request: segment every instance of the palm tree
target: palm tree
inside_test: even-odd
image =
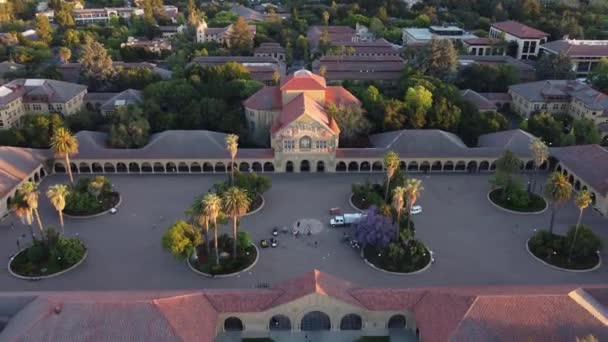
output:
[[[238,217],[244,215],[248,211],[250,204],[250,200],[247,194],[246,190],[233,186],[223,193],[222,197],[224,209],[225,212],[232,217],[233,225],[233,235],[234,239],[233,244],[233,258],[236,258],[237,254],[237,233],[238,235],[237,226],[237,221]]]
[[[578,193],[575,198],[574,201],[576,205],[579,209],[579,214],[576,226],[575,227],[575,232],[570,250],[568,259],[568,263],[570,264],[572,255],[574,248],[576,240],[579,227],[582,219],[583,211],[592,203],[592,199],[590,194],[588,190],[583,190]]]
[[[222,208],[222,201],[220,197],[215,193],[207,193],[202,200],[205,214],[206,217],[208,217],[208,222],[212,222],[214,227],[214,245],[216,257],[216,264],[219,265],[219,258],[218,235],[218,231],[217,220]]]
[[[390,181],[394,174],[398,168],[400,162],[398,154],[392,151],[388,151],[384,156],[384,166],[387,173],[387,177],[385,193],[385,202],[388,201],[388,197],[390,185]]]
[[[558,172],[553,172],[550,176],[545,186],[545,194],[548,199],[552,202],[552,209],[549,232],[553,235],[553,230],[556,211],[558,206],[566,201],[570,198],[572,190],[572,186],[569,182],[566,176]]]
[[[57,157],[61,157],[65,158],[66,166],[71,184],[73,185],[73,178],[70,165],[69,155],[73,154],[78,152],[78,141],[75,136],[71,134],[69,130],[63,127],[56,129],[51,139],[50,146],[51,144],[51,149]]]
[[[402,186],[398,186],[393,190],[392,205],[396,212],[397,220],[397,230],[396,235],[397,237],[395,241],[397,241],[400,233],[400,219],[403,208],[405,204],[405,198],[407,194],[407,189]]]
[[[208,232],[209,228],[209,218],[205,210],[204,204],[202,196],[198,196],[194,201],[190,208],[185,213],[190,216],[191,223],[199,227],[204,228],[204,236],[206,243],[207,255],[210,255],[210,245]]]
[[[238,148],[238,141],[239,137],[238,136],[233,134],[230,134],[225,137],[226,148],[230,154],[231,160],[231,184],[234,185],[234,164],[235,158],[237,154]]]
[[[60,222],[60,225],[62,230],[62,234],[64,234],[64,228],[63,211],[66,205],[66,198],[69,192],[67,186],[62,184],[57,184],[52,186],[47,190],[46,195],[58,213]]]
[[[538,175],[538,172],[542,164],[546,162],[549,156],[548,147],[540,139],[536,138],[532,142],[529,147],[533,157],[534,165],[535,169],[534,170],[534,175],[531,187],[533,193],[536,185],[536,179]]]
[[[410,178],[406,180],[405,184],[407,203],[407,225],[408,231],[410,228],[410,221],[411,211],[413,206],[416,202],[420,196],[423,189],[420,179]]]
[[[21,185],[18,191],[22,194],[24,200],[29,208],[33,213],[36,219],[42,240],[45,236],[44,231],[40,216],[38,211],[39,197],[38,187],[37,184],[31,181],[27,181]]]
[[[35,235],[32,228],[33,218],[33,214],[31,209],[25,200],[22,194],[18,192],[13,201],[11,206],[14,210],[15,215],[18,217],[23,224],[28,226],[32,238],[32,242],[36,240]]]

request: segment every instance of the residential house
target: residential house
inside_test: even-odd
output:
[[[83,104],[83,99],[87,91],[87,87],[81,85],[54,80],[42,79],[16,79],[0,87],[0,129],[7,129],[19,125],[21,117],[26,113],[58,113],[62,115],[69,115],[73,114],[81,109]]]
[[[461,95],[464,100],[469,102],[475,106],[480,112],[497,112],[498,108],[493,102],[482,94],[475,91],[471,89],[460,90]]]
[[[196,38],[198,43],[215,42],[229,46],[230,44],[230,36],[232,32],[233,24],[220,28],[209,28],[205,20],[202,20],[200,24],[197,26],[196,33]],[[256,25],[248,25],[249,29],[251,33],[252,43],[256,33]]]
[[[466,50],[468,55],[476,55],[480,56],[489,55],[505,55],[506,51],[506,44],[502,43],[499,39],[491,38],[472,38],[463,40],[463,45]]]
[[[146,52],[158,54],[160,56],[163,52],[172,50],[172,46],[170,40],[163,38],[156,38],[151,40],[129,37],[126,43],[121,43],[121,48],[127,48],[142,49],[146,51]]]
[[[254,53],[254,57],[272,57],[277,59],[280,61],[285,62],[286,58],[286,50],[278,43],[262,43],[259,47],[255,48]]]
[[[453,41],[462,41],[462,40],[478,38],[477,36],[463,29],[456,26],[431,26],[428,28],[402,28],[402,40],[404,45],[421,45],[429,43],[433,38],[438,39],[449,39]]]
[[[229,11],[236,13],[239,17],[243,17],[248,23],[259,23],[264,21],[265,17],[264,13],[259,12],[255,10],[242,5],[241,4],[233,3]]]
[[[518,59],[536,59],[539,53],[541,45],[547,42],[549,34],[539,30],[515,21],[505,21],[492,24],[490,28],[489,37],[496,39],[504,40],[508,42],[512,42],[518,47],[511,52],[509,46],[507,46],[507,53]]]
[[[116,112],[117,108],[132,105],[139,105],[143,103],[144,99],[143,92],[138,90],[128,89],[124,91],[113,96],[106,101],[100,106],[100,113],[106,116],[111,115]]]
[[[186,26],[184,25],[160,25],[162,26],[158,26],[158,29],[161,34],[162,38],[170,38],[178,34],[184,33],[186,30]]]
[[[548,42],[540,46],[541,53],[554,54],[565,54],[570,58],[573,64],[573,69],[576,73],[578,77],[584,78],[598,65],[601,58],[608,58],[608,40],[576,40],[567,39]]]

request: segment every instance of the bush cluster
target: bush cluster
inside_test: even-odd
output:
[[[259,196],[268,191],[271,187],[271,179],[267,176],[261,176],[256,173],[241,173],[235,170],[234,177],[234,186],[245,190],[249,199],[251,204],[249,210],[251,212],[258,208],[261,204],[261,199]],[[232,186],[229,178],[227,181],[215,183],[212,190],[217,193],[221,197],[226,190]]]
[[[207,250],[205,244],[198,246],[198,263],[194,263],[195,267],[202,272],[214,275],[234,273],[244,269],[253,263],[257,256],[256,250],[252,243],[249,233],[245,232],[239,232],[237,236],[238,240],[237,247],[237,257],[221,258],[219,265],[215,265],[215,251],[211,250],[211,255],[207,255]],[[233,238],[227,234],[223,234],[218,237],[218,247],[220,255],[225,252],[231,254],[232,248]],[[213,243],[210,245],[213,247]]]
[[[66,197],[66,202],[65,213],[72,215],[90,215],[102,212],[116,206],[118,199],[118,194],[112,191],[112,185],[103,175],[92,178],[87,177],[79,179],[73,188]]]
[[[539,230],[531,237],[528,243],[528,247],[533,254],[539,258],[553,265],[566,268],[582,269],[594,267],[598,261],[597,251],[602,250],[602,241],[590,228],[584,225],[579,226],[578,232],[576,232],[576,226],[572,225],[565,236],[553,234],[546,230]],[[572,252],[571,262],[568,264],[568,258],[571,248]],[[574,238],[576,233],[576,241]],[[575,243],[572,249],[573,243]]]

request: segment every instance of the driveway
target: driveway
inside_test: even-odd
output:
[[[251,271],[235,278],[211,279],[194,274],[183,262],[177,261],[161,248],[160,239],[163,231],[176,220],[184,217],[183,213],[196,195],[207,191],[213,183],[225,179],[226,175],[114,175],[109,177],[124,197],[119,213],[86,220],[66,219],[66,231],[68,235],[80,234],[89,248],[89,257],[79,268],[60,277],[34,282],[11,278],[5,266],[0,273],[0,291],[45,290],[129,290],[152,289],[239,288],[250,288],[263,283],[272,283],[294,277],[315,268],[349,280],[361,286],[392,287],[467,286],[532,284],[605,283],[608,278],[608,268],[604,266],[595,272],[580,274],[557,271],[540,264],[527,254],[524,244],[534,229],[547,227],[550,212],[539,215],[513,215],[497,209],[486,200],[489,175],[419,175],[425,189],[419,202],[424,208],[423,214],[415,216],[418,237],[434,252],[436,263],[424,273],[410,276],[395,276],[378,272],[365,265],[356,253],[340,241],[345,228],[324,228],[318,235],[294,237],[290,234],[279,234],[279,248],[262,250],[259,262]],[[328,208],[339,206],[349,211],[348,198],[352,183],[370,178],[380,180],[384,175],[310,174],[272,174],[272,189],[265,194],[266,206],[259,212],[243,219],[241,227],[250,233],[255,241],[269,237],[273,226],[293,225],[298,219],[317,219],[326,224],[329,218]],[[16,250],[16,237],[27,231],[17,222],[15,232],[10,229],[11,218],[0,223],[0,250],[5,263]],[[572,204],[562,207],[557,217],[557,232],[565,232],[568,225],[575,223],[578,211]],[[607,239],[608,220],[588,209],[583,220]],[[46,199],[41,197],[41,214],[46,225],[58,225],[58,218]],[[41,191],[55,183],[66,181],[66,175],[53,175],[43,181]],[[230,226],[221,227],[223,232],[230,233]]]

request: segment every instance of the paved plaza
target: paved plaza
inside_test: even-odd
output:
[[[177,219],[184,218],[183,213],[195,196],[208,190],[213,183],[225,179],[226,175],[114,175],[108,176],[124,197],[118,213],[85,220],[66,218],[66,235],[79,235],[89,247],[89,257],[80,267],[60,277],[38,281],[24,281],[11,277],[6,268],[9,257],[17,251],[16,236],[27,232],[19,222],[12,231],[10,226],[11,216],[0,223],[0,248],[3,266],[0,275],[0,291],[59,290],[120,290],[155,289],[246,288],[292,278],[315,268],[363,286],[394,287],[465,286],[536,284],[567,284],[605,283],[608,278],[608,267],[604,266],[595,272],[580,274],[564,272],[549,268],[532,259],[525,250],[525,243],[535,228],[546,227],[549,222],[550,210],[540,215],[513,215],[495,208],[486,199],[489,175],[414,175],[422,179],[425,189],[419,202],[423,207],[423,213],[415,217],[418,237],[434,252],[436,262],[424,273],[408,276],[398,276],[381,273],[367,266],[349,245],[341,242],[343,232],[349,228],[328,228],[328,208],[341,207],[346,212],[351,211],[348,200],[352,183],[366,179],[381,180],[384,174],[273,174],[272,188],[265,196],[265,206],[261,211],[242,220],[241,228],[251,233],[257,244],[261,238],[270,238],[273,226],[292,227],[300,220],[316,219],[326,225],[317,234],[294,236],[289,233],[279,233],[279,248],[262,249],[258,264],[248,272],[234,278],[212,279],[192,273],[184,262],[179,262],[161,248],[160,239],[164,230]],[[557,231],[563,233],[568,225],[576,223],[578,211],[571,203],[560,209],[556,224]],[[608,220],[588,209],[583,220],[608,241]],[[58,225],[58,217],[46,199],[41,196],[41,215],[45,225]],[[53,175],[42,181],[41,192],[54,183],[67,181],[66,175]],[[231,233],[231,228],[224,225],[222,232]]]

